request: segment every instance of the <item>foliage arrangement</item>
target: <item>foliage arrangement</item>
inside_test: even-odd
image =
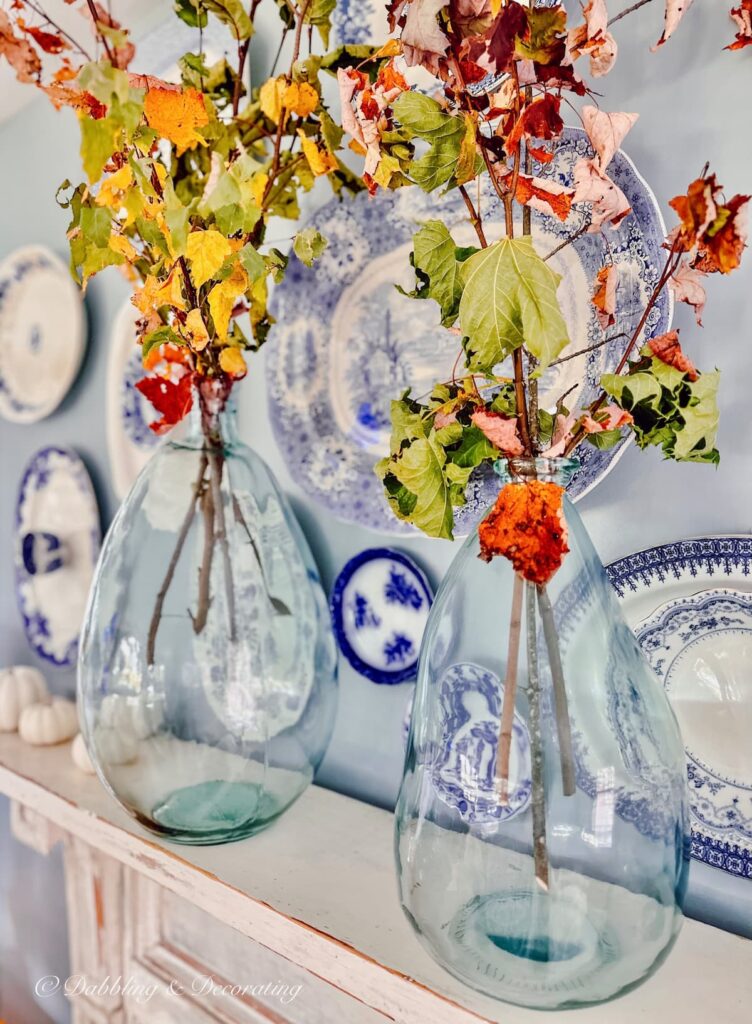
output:
[[[609,165],[638,115],[604,110],[579,72],[584,64],[594,79],[608,74],[618,55],[614,24],[651,2],[642,0],[609,18],[605,0],[587,0],[580,23],[570,25],[564,6],[516,0],[393,0],[387,8],[398,56],[387,50],[338,71],[345,129],[365,159],[363,179],[370,191],[416,186],[430,193],[458,188],[478,244],[460,247],[445,222],[433,218],[419,227],[413,238],[414,299],[435,301],[438,322],[458,334],[458,357],[452,379],[437,382],[428,396],[402,395],[392,403],[391,452],[376,468],[395,514],[433,536],[451,538],[454,508],[463,504],[470,476],[480,465],[506,459],[512,476],[479,529],[481,558],[510,558],[515,572],[497,762],[500,802],[507,800],[523,598],[527,594],[527,648],[535,651],[539,614],[551,671],[563,794],[575,793],[571,730],[556,627],[547,585],[568,551],[561,485],[539,478],[536,459],[570,456],[584,443],[603,448],[617,444],[629,430],[640,447],[658,446],[666,458],[716,463],[718,371],[699,372],[682,350],[677,330],[650,339],[644,328],[665,288],[693,308],[699,325],[705,300],[704,280],[708,274],[727,274],[738,267],[746,241],[747,194],[728,198],[707,168],[670,204],[678,220],[664,242],[665,262],[634,328],[616,323],[619,272],[608,251],[591,284],[592,301],[603,338],[585,352],[624,336],[623,352],[614,370],[600,379],[601,393],[585,408],[568,409],[564,393],[547,409],[538,404],[539,379],[548,367],[575,356],[557,295],[560,277],[549,265],[550,256],[586,233],[606,235],[632,214],[628,201],[609,174]],[[564,131],[563,109],[576,96],[585,99],[579,114],[593,154],[577,159],[571,188],[545,174]],[[531,720],[533,835],[536,877],[544,889],[548,883],[540,723]],[[571,226],[567,239],[552,252],[538,252],[531,237],[533,211]],[[666,0],[664,30],[655,48],[665,45],[692,4],[685,0]],[[749,2],[730,11],[738,31],[732,50],[752,43]],[[504,221],[490,226],[481,207],[480,178],[489,180]],[[531,717],[539,705],[540,683],[534,661],[528,660],[528,697]],[[421,91],[409,87],[408,76],[415,67],[421,68]]]

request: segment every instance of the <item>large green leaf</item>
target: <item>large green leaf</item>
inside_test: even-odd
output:
[[[445,452],[436,439],[435,434],[432,430],[428,437],[416,438],[402,450],[399,457],[390,464],[390,471],[409,492],[415,495],[416,501],[411,516],[411,521],[430,536],[452,539],[453,513],[448,484],[444,476]]]
[[[242,0],[201,0],[201,7],[213,14],[221,21],[229,27],[234,38],[238,40],[248,39],[253,33],[253,27]]]
[[[537,358],[542,369],[558,356],[570,340],[556,295],[560,277],[538,256],[529,237],[517,239],[504,239],[473,255],[461,267],[461,280],[464,286],[459,309],[460,324],[467,341],[468,366],[474,371],[489,372],[514,350],[523,345]]]
[[[414,235],[413,242],[414,255],[413,262],[418,276],[424,275],[426,280],[424,288],[420,289],[419,296],[433,298],[441,307],[441,322],[446,326],[452,326],[457,318],[462,290],[460,275],[461,264],[456,257],[457,248],[446,226],[441,221],[433,220],[428,222]]]
[[[701,374],[696,381],[690,384],[691,394],[690,403],[682,412],[684,427],[676,432],[675,455],[676,460],[706,460],[714,451],[719,419],[719,411],[717,405],[717,394],[720,378],[719,371]]]
[[[415,92],[405,92],[399,96],[393,105],[393,110],[401,125],[412,135],[428,143],[430,147],[420,158],[410,163],[409,172],[416,183],[426,192],[430,192],[444,184],[453,182],[466,129],[464,119],[446,113],[437,101],[421,93]]]

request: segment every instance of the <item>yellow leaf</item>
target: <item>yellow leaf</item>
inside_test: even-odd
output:
[[[319,96],[316,90],[309,84],[292,82],[286,89],[284,93],[283,102],[285,109],[300,117],[306,117],[316,109],[319,103]]]
[[[144,106],[144,111],[148,124],[163,137],[175,144],[178,155],[198,144],[207,145],[206,141],[195,130],[210,123],[202,93],[194,89],[176,90],[159,88],[147,90]]]
[[[262,205],[268,182],[268,175],[257,171],[253,176],[250,182],[251,191],[255,204],[260,207]]]
[[[199,288],[217,272],[232,251],[229,242],[226,237],[215,229],[191,232],[188,236],[186,247],[186,256],[191,264],[191,274],[195,287]]]
[[[109,243],[109,249],[122,255],[129,261],[135,261],[139,255],[128,237],[114,232],[110,234]]]
[[[133,184],[133,174],[131,168],[128,164],[124,164],[119,170],[104,178],[94,201],[99,205],[118,210],[123,204],[123,193]]]
[[[390,39],[372,56],[375,58],[396,56],[402,53],[402,44],[400,40],[394,39]]]
[[[224,340],[227,336],[231,313],[239,296],[244,293],[249,284],[246,272],[240,263],[236,263],[231,275],[225,280],[215,285],[208,294],[208,302],[217,335]]]
[[[494,17],[497,16],[501,8],[503,0],[491,0],[491,12]]]
[[[198,309],[192,309],[187,315],[184,330],[191,346],[194,350],[200,352],[205,348],[209,341],[209,334],[200,312]]]
[[[349,142],[349,147],[347,147],[360,156],[367,156],[367,150],[361,143],[354,139]]]
[[[464,184],[476,177],[476,157],[477,153],[476,138],[476,120],[470,113],[464,113],[465,131],[460,147],[455,175],[458,185]]]
[[[259,91],[259,98],[261,109],[265,116],[278,125],[284,105],[284,99],[288,84],[284,75],[279,77],[267,80],[261,87]]]
[[[298,133],[300,138],[303,151],[307,161],[314,175],[319,176],[326,174],[338,168],[338,163],[335,157],[324,147],[319,147],[313,139],[307,137],[303,131],[299,128]]]
[[[149,316],[156,310],[163,306],[168,305],[180,309],[185,308],[181,287],[181,275],[175,269],[164,282],[153,276],[147,277],[143,287],[136,290],[131,300],[144,316]]]
[[[219,360],[220,366],[224,372],[236,378],[244,377],[247,372],[247,366],[241,351],[238,348],[230,346],[222,349],[220,353]]]

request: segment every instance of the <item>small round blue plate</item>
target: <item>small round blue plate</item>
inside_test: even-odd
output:
[[[421,642],[433,597],[431,588],[425,576],[412,559],[397,551],[385,548],[365,549],[346,563],[335,582],[330,601],[333,628],[342,653],[353,668],[376,684],[396,684],[415,679]]]

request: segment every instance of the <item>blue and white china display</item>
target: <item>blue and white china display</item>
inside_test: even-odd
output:
[[[362,675],[378,684],[398,684],[415,678],[421,642],[433,597],[431,588],[424,574],[412,559],[400,552],[391,549],[375,548],[362,551],[345,565],[335,581],[330,601],[333,626],[340,649],[351,666]]]
[[[16,554],[15,575],[17,600],[29,644],[39,656],[61,668],[75,665],[88,593],[99,552],[101,537],[98,505],[89,475],[82,461],[72,450],[52,446],[39,450],[27,465],[20,486],[16,507]]]
[[[414,529],[393,516],[372,467],[388,450],[390,401],[410,385],[417,396],[428,391],[436,380],[451,379],[459,347],[458,336],[439,326],[434,302],[418,303],[400,293],[395,284],[411,290],[415,277],[409,263],[412,237],[420,221],[439,216],[454,229],[457,244],[473,244],[463,202],[456,189],[440,198],[413,188],[327,203],[311,220],[330,242],[312,269],[293,257],[284,280],[274,293],[275,337],[266,364],[274,433],[295,479],[308,495],[340,518],[384,532],[403,534]],[[566,391],[568,407],[589,403],[597,394],[600,375],[613,370],[623,350],[623,338],[581,353],[603,339],[588,285],[609,251],[618,271],[617,312],[620,335],[634,327],[664,263],[661,247],[666,232],[655,198],[627,156],[618,151],[608,171],[632,204],[633,213],[606,236],[585,234],[552,256],[549,264],[563,277],[558,293],[570,335],[569,358],[550,368],[542,378],[542,402],[549,407]],[[580,467],[569,484],[569,495],[576,500],[598,483],[624,450],[625,442],[605,451],[585,445]],[[570,185],[576,159],[591,152],[582,129],[567,129],[552,164],[535,168],[538,174]],[[576,209],[566,222],[534,214],[534,239],[541,254],[551,252],[582,225],[583,211]],[[467,534],[495,494],[491,469],[476,474],[467,506],[456,512],[457,533]],[[499,201],[486,180],[482,201],[484,221],[491,238],[503,221]],[[671,300],[664,293],[646,326],[646,336],[662,333],[670,326]]]
[[[703,537],[660,546],[630,555],[610,565],[607,570],[642,650],[666,691],[681,727],[686,752],[693,863],[689,878],[687,912],[700,918],[752,936],[752,537]]]
[[[80,289],[74,284],[67,266],[50,250],[40,245],[30,245],[14,251],[0,265],[0,416],[13,422],[25,424],[36,422],[50,415],[60,404],[76,378],[85,348],[86,324]]]
[[[139,346],[136,342],[135,324],[139,314],[130,300],[126,300],[116,316],[110,340],[106,398],[107,402],[106,420],[109,463],[113,488],[118,498],[123,499],[162,439],[148,428],[159,416],[152,405],[133,385],[145,375]]]
[[[477,529],[461,548],[436,595],[423,641],[402,783],[395,816],[395,847],[402,905],[423,946],[451,974],[485,994],[532,1008],[558,1009],[608,1000],[652,975],[670,950],[681,926],[689,843],[683,744],[671,707],[628,626],[574,503],[564,498],[569,553],[545,587],[519,581],[508,558],[481,561]],[[496,464],[502,481],[532,479],[565,484],[575,460],[518,460]],[[502,780],[501,717],[508,685],[515,697],[508,709],[510,752],[506,787]]]

